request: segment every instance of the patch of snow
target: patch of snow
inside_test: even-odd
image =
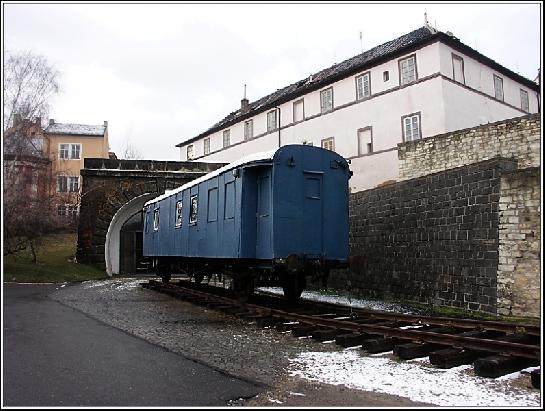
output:
[[[302,299],[307,300],[330,303],[356,308],[362,308],[383,311],[403,313],[411,313],[406,309],[397,304],[388,303],[381,301],[356,298],[348,298],[347,296],[339,295],[333,292],[330,294],[326,295],[313,291],[304,291],[301,296]],[[279,287],[259,287],[257,290],[279,295],[283,295],[283,290]]]
[[[296,396],[306,396],[305,394],[296,392],[289,391],[289,395]]]
[[[273,403],[283,404],[283,402],[279,400],[275,399],[268,398],[269,401]]]
[[[311,352],[301,353],[295,358],[290,360],[290,374],[314,381],[336,385],[343,385],[349,388],[376,392],[405,397],[413,401],[424,402],[441,406],[540,406],[540,390],[527,390],[507,384],[514,376],[507,379],[490,379],[471,375],[472,365],[466,365],[449,369],[437,369],[424,362],[399,362],[387,357],[364,356],[355,351],[341,351],[339,352]]]

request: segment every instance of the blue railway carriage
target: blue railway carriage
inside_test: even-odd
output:
[[[331,268],[347,266],[348,255],[348,180],[352,174],[345,159],[333,151],[305,145],[287,145],[270,152],[255,154],[221,168],[147,202],[144,207],[144,256],[152,257],[153,265],[164,281],[168,282],[172,273],[188,273],[198,282],[214,273],[231,277],[234,290],[241,298],[245,298],[259,285],[282,285],[286,298],[293,300],[298,299],[306,285],[306,278],[325,281]]]

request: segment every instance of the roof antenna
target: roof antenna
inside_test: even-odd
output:
[[[242,98],[246,99],[246,84],[244,84],[244,97]]]
[[[363,35],[361,30],[359,33],[360,40],[361,52],[363,55]]]

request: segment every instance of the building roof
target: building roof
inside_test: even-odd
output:
[[[104,136],[106,130],[106,126],[102,125],[84,125],[80,124],[60,123],[54,123],[48,125],[44,130],[46,134],[56,134],[71,135],[94,136]]]
[[[383,62],[439,40],[489,66],[535,91],[539,91],[539,86],[534,82],[504,67],[461,42],[451,34],[447,34],[436,30],[428,26],[424,26],[400,37],[371,49],[296,82],[249,104],[249,110],[244,112],[240,109],[233,112],[201,134],[180,143],[176,147],[185,145],[251,117],[298,97],[374,66]]]

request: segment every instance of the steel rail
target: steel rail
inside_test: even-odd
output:
[[[352,321],[323,318],[311,315],[299,314],[252,304],[244,304],[230,298],[216,295],[189,288],[182,288],[150,281],[149,285],[161,291],[177,294],[189,294],[205,300],[222,302],[248,311],[259,315],[278,318],[279,321],[284,320],[297,321],[301,323],[325,328],[383,336],[405,340],[425,342],[449,346],[516,356],[534,359],[541,359],[541,349],[539,345],[524,344],[505,341],[462,336],[454,334],[443,334],[427,331],[423,331],[394,328],[382,325],[364,324]],[[497,330],[486,326],[487,322],[473,320],[455,320],[445,317],[443,322],[436,317],[431,318],[419,316],[407,316],[398,314],[384,316],[380,313],[377,317],[387,318],[393,321],[401,321],[405,322],[418,321],[428,324],[464,328],[469,328],[467,321],[473,324],[473,329],[481,330],[486,329]],[[456,325],[460,321],[464,327]]]

